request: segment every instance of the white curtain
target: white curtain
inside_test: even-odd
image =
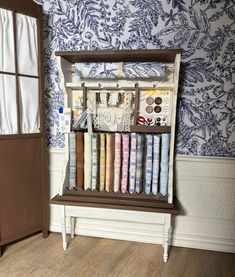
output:
[[[27,16],[21,14],[17,14],[16,16],[17,22],[17,48],[18,54],[17,52],[18,60],[18,72],[21,74],[31,75],[38,76],[38,52],[37,29],[37,22],[35,18]]]
[[[0,9],[0,71],[11,72],[15,72],[15,66],[14,49],[14,45],[13,24],[13,19],[12,12],[4,9]]]
[[[40,128],[39,102],[39,83],[38,79],[34,78],[21,77],[19,78],[20,92],[20,108],[21,132],[24,133],[36,133],[40,132],[39,128]]]
[[[16,38],[18,66],[18,72],[22,74],[38,76],[38,52],[37,29],[37,22],[35,18],[16,13],[17,34]],[[39,82],[37,78],[33,78],[19,77],[20,124],[22,133],[38,133],[40,128],[39,103]],[[16,78],[14,75],[4,74],[0,74],[0,134],[14,134],[18,133],[17,124],[17,108],[16,85]],[[15,73],[14,33],[13,24],[13,16],[12,12],[4,9],[0,9],[0,71],[7,73]]]
[[[16,134],[17,132],[17,112],[16,93],[16,83],[15,76],[9,75],[0,74],[0,134]]]

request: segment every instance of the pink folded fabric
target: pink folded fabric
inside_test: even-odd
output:
[[[118,192],[120,188],[120,181],[121,163],[121,137],[120,133],[115,133],[115,143],[114,164],[114,192]]]
[[[106,170],[105,185],[105,189],[107,192],[113,190],[113,188],[114,166],[113,156],[114,152],[114,134],[111,134],[107,133],[106,136]]]

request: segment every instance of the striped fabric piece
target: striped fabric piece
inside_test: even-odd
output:
[[[99,181],[99,190],[102,191],[104,190],[105,186],[105,158],[106,160],[105,153],[105,135],[106,134],[102,133],[100,135],[100,154],[99,161],[100,159],[99,167],[100,165],[99,176],[100,176]]]
[[[136,140],[137,144],[136,149],[136,185],[135,183],[136,192],[139,193],[141,192],[142,184],[143,166],[143,150],[144,142],[143,135],[141,134],[137,134]]]
[[[168,166],[169,156],[168,157],[169,150],[170,138],[170,134],[162,134],[161,154],[160,175],[160,192],[164,197],[167,193],[168,187],[168,170],[169,164]]]
[[[113,161],[114,155],[114,135],[112,134],[108,134],[107,132],[106,137],[106,174],[105,185],[105,189],[107,192],[111,190],[113,190],[114,172],[114,159]]]
[[[145,170],[145,192],[147,195],[150,194],[151,190],[152,176],[152,172],[153,154],[153,135],[147,134],[146,137],[146,153]]]
[[[69,187],[76,187],[76,133],[74,132],[70,132],[69,135]]]
[[[92,175],[91,186],[91,190],[96,190],[97,186],[98,176],[98,149],[97,145],[98,141],[98,135],[96,133],[92,133],[92,167]]]
[[[91,135],[88,133],[84,133],[84,190],[91,189],[91,166],[92,152],[91,139]]]
[[[128,175],[129,157],[129,134],[122,134],[122,159],[123,157],[122,164],[122,171],[121,188],[121,192],[124,193],[127,191],[128,179]]]
[[[129,192],[132,193],[135,191],[136,172],[136,152],[137,138],[136,133],[131,133],[131,141],[130,154],[130,158],[129,175]]]
[[[121,135],[119,133],[115,133],[115,143],[114,150],[115,148],[114,159],[114,192],[118,192],[120,188],[120,181],[121,163]]]
[[[155,195],[157,195],[158,191],[158,184],[159,174],[160,156],[160,136],[156,135],[154,135],[153,144],[153,168],[152,173],[153,171],[152,182],[152,193]]]

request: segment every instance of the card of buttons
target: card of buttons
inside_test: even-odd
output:
[[[142,90],[140,93],[139,117],[138,124],[140,125],[155,125],[160,126],[169,124],[168,121],[168,115],[169,117],[171,91],[169,90],[159,90],[155,89],[157,90]],[[148,121],[149,117],[153,119],[154,123],[151,120],[151,124]]]

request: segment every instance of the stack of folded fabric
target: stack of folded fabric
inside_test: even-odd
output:
[[[77,166],[74,167],[74,163],[69,163],[72,167],[69,172],[73,173],[74,168],[77,169],[77,185],[78,189],[104,191],[110,192],[111,191],[125,193],[139,193],[143,192],[147,195],[151,194],[156,195],[160,193],[163,195],[167,195],[168,188],[169,152],[170,134],[164,134],[160,135],[148,134],[124,133],[87,133],[77,132],[75,140],[73,134],[71,137],[71,146],[74,146],[76,140],[77,162]],[[72,183],[71,185],[74,186],[74,173],[70,179]],[[72,154],[71,154],[72,162],[75,160]]]

